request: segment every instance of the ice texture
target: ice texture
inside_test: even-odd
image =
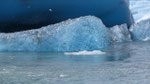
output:
[[[139,22],[138,22],[131,26],[129,31],[127,24],[117,25],[111,28],[107,28],[100,19],[94,16],[84,16],[86,17],[82,17],[74,19],[70,19],[56,24],[43,27],[39,29],[32,30],[19,32],[13,33],[0,33],[0,51],[42,51],[61,52],[73,52],[90,51],[88,52],[95,50],[102,50],[108,46],[115,42],[125,42],[135,40],[145,41],[150,40],[150,17],[147,17]]]
[[[139,40],[143,41],[150,40],[150,19],[146,19],[148,20],[143,20],[133,25],[130,30],[132,37],[133,40]]]
[[[111,28],[110,27],[111,37],[113,42],[124,42],[131,41],[131,37],[130,32],[128,29],[127,25],[125,24],[121,24],[123,25],[117,25]]]
[[[4,33],[0,33],[0,51],[51,51],[55,52],[60,51],[62,52],[67,51],[78,51],[89,50],[87,51],[94,50],[98,50],[106,47],[110,45],[111,41],[110,30],[108,30],[99,18],[92,16],[84,16],[86,17],[81,17],[76,19],[70,20],[65,21],[57,24],[51,25],[34,30],[25,31],[13,33],[7,33],[9,34]]]
[[[140,22],[141,20],[142,19],[148,16],[150,16],[150,0],[130,0],[130,8],[135,20],[135,21]]]
[[[131,34],[132,38],[132,40],[136,40],[145,41],[150,40],[150,0],[130,0],[130,8],[136,22],[130,29]]]

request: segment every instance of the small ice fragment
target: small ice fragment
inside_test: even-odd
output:
[[[62,78],[66,77],[68,75],[60,74],[59,77]]]
[[[106,52],[103,52],[99,50],[89,51],[83,50],[85,51],[73,52],[66,52],[63,54],[68,55],[99,55],[106,54]]]
[[[7,69],[2,69],[4,71]]]

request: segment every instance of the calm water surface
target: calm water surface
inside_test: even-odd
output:
[[[127,43],[119,43],[115,44],[104,50],[107,53],[103,55],[83,56],[69,56],[63,54],[65,53],[60,53],[38,52],[0,52],[0,84],[149,84],[150,80],[150,42],[129,42]]]

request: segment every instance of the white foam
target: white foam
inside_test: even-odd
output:
[[[103,52],[99,50],[88,51],[84,50],[85,51],[73,52],[66,52],[63,54],[68,55],[99,55],[106,54],[106,52]]]

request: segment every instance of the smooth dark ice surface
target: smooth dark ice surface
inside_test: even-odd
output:
[[[26,30],[30,29],[37,28],[51,24],[57,23],[71,18],[76,18],[82,16],[93,15],[102,19],[103,23],[108,27],[111,27],[115,25],[119,25],[125,23],[127,23],[129,27],[134,22],[131,14],[129,8],[129,1],[127,0],[43,0],[1,0],[0,3],[0,32],[10,32]]]

